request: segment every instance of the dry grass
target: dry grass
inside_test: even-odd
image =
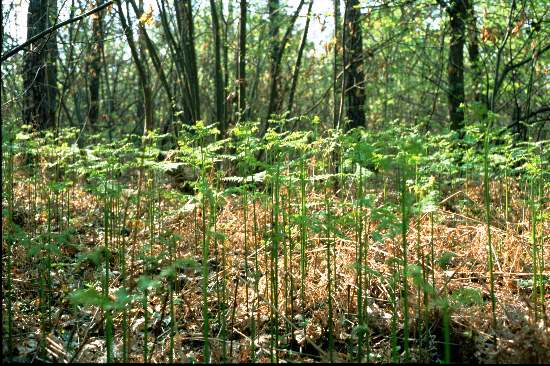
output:
[[[487,234],[483,216],[483,194],[481,186],[466,186],[456,193],[435,213],[434,242],[436,258],[447,252],[455,253],[446,268],[434,267],[437,293],[450,294],[462,288],[477,288],[486,300],[483,305],[454,307],[451,316],[452,360],[458,362],[541,363],[550,360],[549,306],[545,310],[545,318],[535,323],[530,289],[520,286],[518,281],[532,278],[528,212],[522,202],[519,187],[513,186],[508,226],[503,219],[500,184],[493,184],[491,190],[495,221],[492,226],[492,238],[496,252],[495,275],[495,293],[497,301],[497,330],[492,330],[487,261]],[[233,341],[231,361],[250,360],[251,315],[257,319],[256,353],[259,361],[269,361],[269,336],[268,323],[271,306],[268,302],[269,269],[264,260],[265,246],[261,232],[253,232],[252,202],[248,207],[248,243],[250,255],[254,249],[254,234],[259,243],[258,254],[260,268],[259,293],[254,292],[253,280],[245,280],[244,236],[244,213],[240,197],[227,197],[217,216],[217,229],[228,238],[216,248],[211,246],[209,303],[212,315],[212,362],[221,361],[221,340],[217,320],[218,307],[215,288],[217,278],[226,278],[229,310],[235,307],[234,320],[231,311],[224,315],[230,328],[228,340]],[[284,299],[285,291],[292,291],[294,298],[289,304],[279,300],[280,328],[290,332],[281,338],[293,346],[279,351],[280,359],[299,361],[316,361],[323,358],[315,345],[326,352],[327,332],[327,287],[325,237],[310,233],[308,240],[305,302],[301,303],[299,294],[300,274],[299,233],[295,227],[287,241],[296,245],[286,270],[282,253],[278,259],[279,281],[279,298]],[[68,304],[66,294],[99,277],[94,266],[79,265],[55,268],[52,273],[55,295],[53,330],[49,339],[50,357],[55,360],[70,359],[74,352],[64,345],[69,333],[81,349],[75,361],[100,363],[105,355],[100,312],[93,308],[78,310]],[[370,268],[384,274],[380,277],[372,276],[367,286],[371,353],[384,362],[390,359],[390,325],[392,309],[389,300],[388,278],[392,272],[391,259],[402,257],[398,238],[377,243],[369,238],[367,260]],[[333,314],[337,359],[347,360],[346,347],[353,338],[352,329],[356,324],[357,300],[355,262],[355,232],[350,228],[342,228],[347,240],[335,238],[334,253],[336,271]],[[36,269],[21,245],[15,248],[14,286],[17,299],[14,310],[16,343],[21,361],[34,357],[39,333]],[[202,361],[201,271],[188,270],[180,275],[176,297],[181,300],[177,307],[176,362]],[[72,239],[79,249],[62,248],[62,252],[71,257],[90,250],[102,242],[100,203],[77,185],[71,197],[72,221],[76,231]],[[411,353],[414,362],[434,361],[433,355],[442,351],[441,313],[436,307],[428,315],[432,338],[420,345],[417,338],[420,322],[425,315],[419,312],[417,291],[411,287],[408,299],[410,303]],[[194,214],[200,219],[200,209],[165,215],[163,227],[181,236],[175,254],[181,258],[193,258],[200,262],[200,232],[195,231]],[[152,319],[150,334],[155,343],[150,362],[166,362],[169,342],[166,320],[166,292],[162,288],[150,296],[150,311],[161,315]],[[417,246],[426,255],[430,249],[430,222],[427,216],[411,219],[408,235],[409,245],[409,263],[423,263],[417,255]],[[16,211],[21,226],[28,231],[44,222],[44,214],[31,216],[28,186],[20,181],[15,185]],[[143,310],[135,303],[130,312],[130,362],[141,362]],[[132,217],[129,252],[140,249],[148,234],[142,217]],[[113,271],[112,291],[122,286],[133,287],[143,267],[137,260],[129,270],[132,277],[127,284],[120,283],[120,275]],[[544,233],[545,274],[550,276],[550,222],[539,223],[538,231]],[[263,228],[271,212],[256,201],[257,225]],[[121,348],[121,316],[116,316],[115,321],[115,351]],[[174,200],[163,200],[162,212],[175,212],[183,204]],[[309,320],[304,333],[293,325],[303,319]],[[309,192],[308,202],[322,202],[322,198],[315,192]],[[260,299],[260,307],[252,314],[252,302]],[[459,197],[468,197],[468,205],[459,206]],[[331,198],[334,207],[343,200],[335,195]],[[292,289],[285,289],[285,278],[294,285]],[[249,255],[247,266],[253,268],[253,256]],[[550,300],[550,289],[547,285],[546,306]],[[343,215],[342,208],[338,208],[334,215]],[[399,327],[401,333],[403,315],[401,311]],[[323,208],[309,207],[309,213]],[[372,221],[366,232],[375,228]],[[429,264],[425,258],[424,264],[429,272]]]

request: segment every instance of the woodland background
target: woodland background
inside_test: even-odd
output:
[[[550,5],[547,0],[476,1],[472,0],[271,0],[259,1],[29,0],[28,2],[2,1],[1,111],[2,137],[2,344],[4,361],[175,362],[293,361],[544,362],[550,357],[549,313],[550,185]]]

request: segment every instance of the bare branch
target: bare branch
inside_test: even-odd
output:
[[[23,43],[11,49],[1,56],[0,63],[5,61],[16,54],[20,51],[24,49],[31,44],[50,34],[60,28],[64,26],[80,20],[91,15],[96,13],[104,9],[113,4],[116,0],[109,0],[101,5],[91,10],[73,18],[68,19],[51,27],[36,35],[32,37]]]

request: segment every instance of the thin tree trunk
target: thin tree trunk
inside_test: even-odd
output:
[[[200,104],[198,75],[196,57],[194,37],[194,27],[191,0],[175,1],[176,18],[179,29],[180,38],[182,43],[181,47],[182,51],[182,69],[184,70],[187,81],[187,92],[190,98],[190,118],[193,123],[200,119]]]
[[[66,56],[66,63],[60,63],[62,69],[62,73],[65,77],[61,84],[60,88],[58,90],[58,98],[59,96],[58,105],[59,105],[56,120],[57,127],[60,125],[62,115],[61,111],[63,111],[68,121],[68,126],[74,127],[73,118],[72,114],[70,114],[65,102],[65,98],[72,87],[77,67],[77,65],[74,61],[74,54],[75,50],[74,41],[82,23],[82,20],[77,23],[71,23],[68,28],[67,33],[67,44],[64,48],[63,51]],[[71,0],[71,10],[69,16],[70,19],[74,17],[75,9],[76,9],[74,0]]]
[[[224,25],[223,28],[223,41],[222,45],[223,57],[224,86],[224,88],[226,95],[229,90],[229,86],[230,75],[229,70],[229,41],[231,38],[231,31],[232,27],[230,25],[233,21],[233,3],[231,0],[228,4],[228,11],[227,18],[224,17],[223,6],[223,1],[221,0],[219,5],[220,13],[220,17]],[[225,101],[224,112],[224,119],[228,127],[232,119],[230,117],[231,113],[231,109],[232,102],[228,96]]]
[[[268,2],[270,14],[270,37],[271,47],[270,52],[271,60],[269,97],[267,114],[262,127],[260,135],[264,135],[267,130],[268,125],[267,122],[271,115],[278,112],[280,103],[279,92],[279,78],[280,66],[286,45],[290,37],[290,35],[300,11],[303,6],[305,0],[301,0],[296,10],[292,16],[289,24],[282,39],[279,42],[279,27],[280,23],[279,16],[279,0],[269,0]]]
[[[311,0],[308,7],[306,21],[303,33],[296,60],[295,64],[289,96],[288,103],[288,111],[291,112],[293,107],[295,93],[297,86],[301,64],[304,49],[307,42],[308,30],[309,30],[310,18],[313,2],[313,0]]]
[[[270,80],[269,99],[267,113],[267,119],[270,118],[275,109],[275,105],[278,95],[278,82],[277,78],[278,74],[278,60],[280,51],[279,50],[280,45],[279,40],[280,16],[280,5],[279,0],[268,0],[269,22],[269,34],[270,50],[269,52],[271,61],[270,64]]]
[[[89,91],[90,97],[88,113],[88,123],[91,131],[94,131],[97,127],[99,115],[100,92],[101,62],[101,56],[103,52],[104,43],[103,40],[103,12],[101,11],[92,16],[92,32],[93,42],[90,48],[88,68],[87,74],[89,79]],[[103,0],[96,0],[96,6],[102,6]]]
[[[57,85],[57,60],[59,56],[57,45],[57,32],[54,32],[47,37],[46,48],[46,55],[47,59],[46,66],[46,74],[47,86],[46,86],[48,106],[47,105],[48,113],[48,125],[52,127],[58,127],[56,123],[57,101],[57,96],[58,92]],[[47,7],[48,21],[47,26],[48,28],[54,25],[57,21],[58,15],[57,0],[47,0]]]
[[[464,57],[463,52],[465,41],[465,29],[466,11],[465,0],[452,0],[447,10],[450,18],[451,36],[449,49],[448,72],[448,97],[450,126],[451,130],[462,133],[464,126],[464,112],[463,107],[465,99],[464,92]]]
[[[365,113],[364,111],[365,101],[364,78],[363,51],[362,50],[362,33],[360,19],[359,0],[346,0],[345,5],[344,27],[345,41],[344,75],[345,83],[345,94],[347,102],[347,117],[349,121],[346,127],[347,130],[366,125]]]
[[[246,34],[247,12],[247,0],[241,0],[240,3],[239,37],[238,56],[238,73],[237,77],[238,89],[238,101],[239,119],[244,120],[246,112]]]
[[[340,104],[338,98],[339,94],[338,85],[338,75],[340,67],[340,62],[339,64],[340,57],[339,57],[341,45],[340,40],[341,29],[340,24],[340,0],[333,0],[334,12],[334,42],[333,65],[333,128],[337,128],[340,124]]]
[[[252,113],[255,111],[259,111],[259,108],[253,108],[253,101],[258,101],[258,90],[260,82],[260,76],[263,66],[265,62],[269,57],[266,53],[262,53],[258,50],[262,49],[262,47],[258,41],[257,43],[256,52],[252,53],[256,55],[256,61],[252,67],[253,70],[255,70],[254,75],[250,84],[250,88],[247,88],[247,117],[251,118],[255,118],[255,114]],[[266,30],[266,27],[262,27],[259,34],[258,39],[260,40],[264,39],[264,34]]]
[[[140,57],[138,49],[134,40],[132,30],[126,19],[120,2],[117,2],[117,9],[132,56],[138,72],[138,76],[142,89],[144,104],[144,108],[145,120],[143,132],[144,135],[154,126],[153,119],[151,88],[148,79],[146,69],[142,60]]]
[[[221,60],[221,44],[219,23],[215,0],[210,0],[210,4],[212,21],[212,30],[214,39],[215,55],[215,70],[216,110],[216,118],[220,125],[221,137],[225,136],[226,127],[225,118],[224,119],[225,113],[224,109],[225,105],[224,89]]]
[[[56,33],[52,32],[44,39],[37,40],[25,54],[24,59],[24,78],[23,85],[26,92],[24,99],[23,114],[23,121],[38,130],[50,128],[55,126],[55,120],[57,89],[57,77],[56,62],[57,56]],[[57,8],[55,0],[31,0],[29,4],[27,23],[27,40],[51,27],[51,22],[50,18],[56,16]]]
[[[163,134],[167,133],[171,125],[175,113],[174,104],[175,103],[172,91],[166,75],[162,66],[162,63],[155,46],[148,34],[148,33],[144,25],[140,23],[138,26],[140,30],[141,37],[145,47],[146,47],[154,67],[162,86],[166,93],[169,101],[169,111],[170,115],[166,121],[161,127],[161,131]],[[134,0],[129,0],[136,14],[140,14],[140,10]],[[145,55],[144,51],[141,55]]]
[[[104,102],[106,105],[106,125],[108,130],[108,134],[109,142],[112,142],[113,138],[113,127],[114,99],[113,101],[114,95],[111,86],[111,82],[116,83],[116,80],[111,80],[109,74],[109,68],[105,68],[107,69],[103,72],[104,81],[103,82],[103,88]],[[101,56],[103,65],[107,65],[107,60],[105,52],[105,48],[103,47]]]
[[[467,12],[468,34],[468,47],[469,59],[472,71],[473,92],[474,102],[481,102],[481,92],[482,78],[479,57],[479,33],[477,27],[476,18],[474,8],[473,0],[466,0]]]
[[[138,49],[139,57],[145,70],[146,84],[149,85],[151,95],[150,99],[151,107],[151,113],[153,109],[153,103],[154,99],[151,84],[151,79],[149,67],[147,60],[147,56],[146,45],[144,34],[144,27],[140,20],[138,23],[138,34],[137,45]],[[146,133],[145,130],[149,131],[154,129],[156,127],[153,125],[148,125],[147,120],[145,116],[145,104],[147,103],[144,99],[137,104],[138,115],[137,116],[138,120],[141,120],[146,127],[144,129],[144,134]],[[136,12],[136,16],[139,17],[144,13],[144,0],[139,0],[138,7],[138,11]],[[127,13],[130,14],[129,3],[127,1],[126,6]],[[130,26],[132,25],[129,17],[128,22]]]
[[[183,113],[181,117],[181,121],[187,124],[193,124],[194,122],[191,111],[193,107],[193,103],[191,99],[190,88],[186,74],[184,58],[183,52],[183,48],[180,42],[176,40],[177,37],[173,34],[168,20],[167,11],[164,0],[157,0],[157,5],[163,29],[176,69],[176,74],[175,87],[173,95],[180,95],[180,103]]]

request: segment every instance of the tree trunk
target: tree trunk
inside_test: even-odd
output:
[[[89,78],[89,98],[88,121],[91,132],[96,129],[99,116],[100,89],[101,63],[101,56],[103,53],[104,42],[103,44],[103,12],[101,11],[92,16],[92,32],[93,42],[90,49],[88,68],[87,74]],[[104,0],[97,0],[96,6],[101,6]]]
[[[280,52],[279,49],[280,45],[279,40],[280,14],[279,16],[280,8],[279,0],[268,0],[269,20],[269,26],[270,58],[271,59],[270,66],[270,82],[269,97],[267,115],[267,119],[269,119],[276,109],[275,105],[278,99],[278,60]]]
[[[267,114],[262,126],[260,135],[263,136],[267,130],[268,126],[268,120],[271,116],[271,115],[279,112],[281,102],[279,96],[279,79],[280,67],[283,55],[294,25],[305,0],[300,0],[296,10],[292,16],[283,36],[281,40],[279,40],[280,10],[279,0],[270,0],[268,1],[270,16],[270,38],[271,46],[270,55],[271,59],[270,80],[270,84]]]
[[[29,51],[24,55],[24,90],[27,91],[24,98],[23,117],[24,123],[32,125],[37,130],[47,129],[55,126],[56,101],[57,97],[57,73],[56,64],[57,56],[56,31],[46,37],[32,44]],[[55,0],[31,0],[29,4],[27,23],[27,40],[52,26],[57,13],[57,5]]]
[[[194,122],[191,111],[194,103],[192,102],[185,67],[183,48],[180,42],[176,40],[177,37],[173,34],[168,17],[169,15],[164,0],[157,0],[157,6],[158,8],[162,26],[172,58],[176,69],[174,82],[175,86],[174,93],[173,92],[174,97],[179,96],[178,101],[183,112],[179,118],[182,123],[189,124],[193,124]],[[176,8],[176,14],[179,14],[178,10]]]
[[[148,131],[153,130],[156,126],[153,124],[154,118],[148,119],[146,115],[148,109],[153,113],[153,102],[151,84],[151,78],[147,60],[147,48],[144,34],[145,30],[144,25],[138,20],[138,42],[137,42],[139,57],[145,70],[144,77],[146,78],[145,82],[149,87],[151,96],[149,102],[143,99],[141,103],[138,103],[138,118],[140,118],[144,127],[144,134]],[[144,12],[144,0],[139,0],[138,5],[138,12],[136,12],[136,17],[140,17]],[[126,2],[126,8],[129,15],[130,13],[129,6],[129,2]],[[149,103],[150,104],[149,109],[144,106]],[[130,18],[127,22],[131,23]],[[141,117],[145,115],[145,118]]]
[[[481,91],[482,79],[479,56],[480,55],[479,48],[479,33],[477,27],[476,18],[473,4],[474,0],[466,0],[468,33],[468,51],[470,64],[472,72],[473,98],[475,102],[481,102]]]
[[[233,23],[233,3],[231,0],[228,5],[227,17],[224,17],[223,6],[223,1],[221,0],[219,5],[220,13],[220,17],[224,25],[223,28],[223,40],[222,44],[223,56],[224,87],[226,95],[230,89],[229,84],[229,80],[231,79],[229,71],[229,39],[231,39],[232,21]],[[232,102],[232,98],[226,97],[224,109],[224,119],[227,126],[231,123],[231,118]]]
[[[346,126],[346,130],[366,125],[366,121],[364,109],[365,104],[364,73],[362,42],[362,33],[360,19],[359,0],[346,0],[345,4],[344,27],[345,49],[344,53],[345,57],[344,60],[345,96],[347,103],[347,111],[346,115],[349,121]]]
[[[245,119],[246,113],[246,32],[247,10],[247,0],[241,0],[240,3],[239,37],[238,52],[238,73],[237,77],[238,89],[238,101],[239,119]]]
[[[295,91],[297,86],[303,53],[307,40],[308,33],[310,21],[310,17],[313,3],[313,0],[310,1],[308,8],[305,26],[302,37],[298,52],[296,59],[292,80],[289,96],[287,109],[290,113],[293,107]]]
[[[53,32],[47,39],[46,46],[47,53],[46,68],[46,78],[47,82],[46,89],[48,105],[48,125],[52,127],[57,127],[56,121],[57,103],[57,95],[58,91],[57,86],[57,60],[59,57],[57,45],[57,32]],[[48,20],[47,27],[53,26],[57,21],[58,15],[57,0],[47,0],[47,8]]]
[[[186,92],[188,93],[190,101],[190,119],[192,123],[200,120],[200,104],[198,75],[196,58],[194,28],[191,0],[175,1],[176,16],[180,37],[182,43],[181,48],[182,54],[181,67],[184,71],[186,79]]]
[[[156,72],[169,100],[169,111],[170,115],[161,127],[161,133],[166,134],[171,126],[174,114],[175,114],[173,94],[167,77],[162,66],[162,62],[159,56],[158,52],[147,31],[144,25],[140,23],[138,26],[145,48],[146,47]],[[136,14],[141,14],[142,12],[134,0],[129,0]],[[141,53],[142,57],[146,56],[143,50]]]
[[[225,136],[226,127],[224,110],[225,104],[224,89],[221,60],[221,44],[219,23],[215,0],[210,0],[210,4],[212,21],[212,30],[214,39],[215,55],[215,79],[216,101],[215,99],[216,107],[216,118],[220,126],[221,137]]]
[[[136,68],[138,72],[138,76],[142,90],[144,103],[143,103],[145,118],[143,133],[145,135],[150,128],[154,125],[153,120],[152,99],[152,95],[146,68],[143,61],[140,57],[139,52],[133,37],[132,29],[128,23],[120,2],[117,2],[117,8],[119,15],[125,34]]]
[[[466,0],[452,0],[447,9],[450,19],[451,37],[449,49],[448,70],[448,97],[450,126],[451,130],[459,132],[461,135],[464,127],[464,112],[463,107],[465,99],[464,92],[464,57],[463,52],[465,41]]]
[[[340,50],[341,46],[340,39],[341,32],[340,19],[340,0],[333,0],[334,10],[334,42],[333,65],[333,128],[337,128],[340,124],[340,107],[338,83],[338,74],[341,66],[340,55]]]

